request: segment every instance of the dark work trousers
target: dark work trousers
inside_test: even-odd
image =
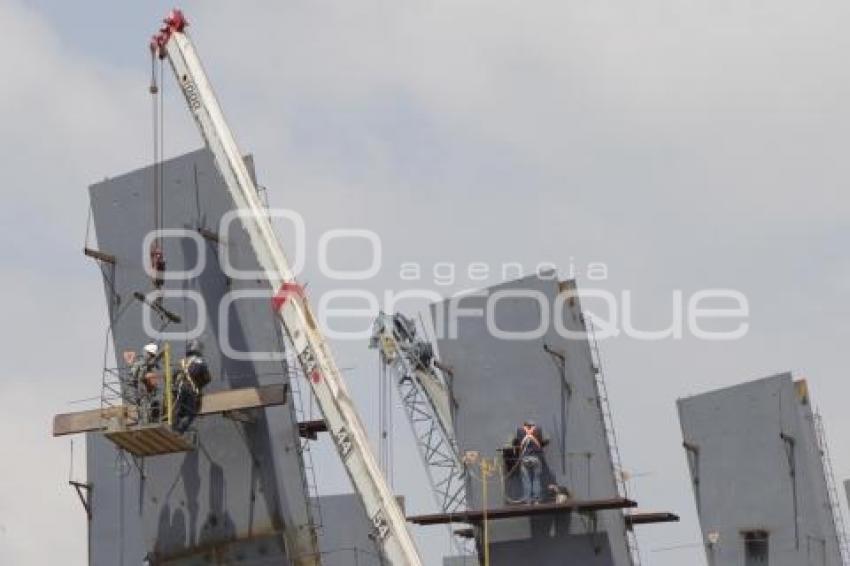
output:
[[[186,432],[193,422],[197,414],[199,407],[200,396],[195,391],[191,384],[183,379],[178,386],[176,402],[175,423],[175,430],[181,434]]]

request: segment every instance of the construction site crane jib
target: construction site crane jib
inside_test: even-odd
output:
[[[434,358],[433,348],[426,338],[419,338],[414,322],[399,313],[392,315],[381,313],[375,322],[370,347],[378,348],[381,355],[381,363],[393,371],[400,401],[408,419],[434,495],[441,512],[448,513],[457,511],[466,503],[466,468],[457,446],[452,421],[452,401],[450,392],[445,381],[437,370],[438,363]]]
[[[336,446],[337,451],[374,528],[374,538],[388,562],[397,566],[418,566],[422,563],[403,514],[380,471],[377,461],[370,447],[365,429],[347,391],[340,372],[318,327],[302,287],[296,282],[253,183],[191,41],[185,30],[187,22],[181,11],[173,10],[168,15],[160,31],[152,40],[151,47],[157,56],[168,59],[192,113],[240,214],[241,225],[247,232],[258,261],[273,289],[278,289],[271,302],[315,396]]]

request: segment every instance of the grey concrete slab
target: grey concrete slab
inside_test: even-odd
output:
[[[569,487],[578,499],[605,499],[617,496],[617,488],[600,405],[590,348],[587,339],[566,337],[559,327],[580,335],[585,329],[579,299],[564,299],[572,283],[562,284],[553,278],[532,276],[432,305],[440,359],[454,370],[451,387],[455,403],[455,431],[461,451],[478,451],[482,456],[499,458],[499,450],[508,444],[523,419],[534,418],[550,441],[545,450],[546,469],[543,486],[553,483]],[[514,543],[527,550],[526,563],[547,564],[550,556],[563,556],[563,537],[601,530],[610,549],[587,564],[631,565],[623,516],[620,511],[600,511],[596,527],[584,521],[568,518],[532,520],[532,537],[527,544],[503,542],[493,555],[515,556],[510,549]],[[488,485],[488,506],[503,506],[521,497],[519,469],[508,462]],[[469,506],[480,509],[483,501],[480,474],[475,473],[468,484]],[[517,340],[493,332],[493,323],[502,333],[520,333],[540,329],[539,335]],[[461,312],[461,316],[453,317],[451,312]],[[551,538],[552,529],[560,535]],[[547,528],[534,526],[544,522]]]
[[[541,525],[543,529],[538,536],[522,541],[494,543],[491,548],[491,566],[513,566],[527,564],[537,566],[588,566],[614,564],[611,552],[612,547],[605,532],[593,534],[550,534],[546,529],[547,525]],[[545,552],[541,550],[541,542],[545,540]]]
[[[768,563],[772,566],[839,566],[841,561],[809,393],[805,382],[794,382],[790,374],[786,373],[679,400],[678,409],[702,532],[710,566],[738,566],[742,564],[758,564],[759,540],[767,539]]]
[[[193,555],[204,556],[212,549],[221,556],[259,554],[285,564],[284,548],[298,553],[297,535],[308,531],[308,510],[298,431],[292,403],[256,412],[255,422],[238,422],[221,415],[200,418],[196,421],[198,449],[186,454],[152,457],[138,462],[127,458],[99,435],[88,434],[88,473],[93,485],[94,515],[90,525],[90,563],[97,566],[136,565],[146,556],[191,563]],[[164,249],[169,273],[192,269],[202,257],[207,259],[198,275],[164,284],[170,292],[196,292],[207,315],[201,334],[213,378],[208,391],[288,381],[283,361],[246,361],[225,353],[224,340],[240,351],[282,352],[282,338],[268,299],[240,300],[220,315],[219,306],[232,290],[271,292],[264,281],[232,279],[223,273],[218,246],[208,239],[165,238]],[[98,249],[117,258],[116,266],[102,265],[115,357],[106,364],[122,366],[124,350],[139,351],[149,339],[142,324],[143,306],[132,294],[150,292],[152,285],[144,270],[143,238],[154,227],[153,169],[149,167],[100,182],[89,188]],[[234,206],[208,152],[202,150],[163,163],[163,227],[217,232],[220,218]],[[244,232],[237,226],[220,237],[226,244],[234,265],[243,269],[259,269]],[[164,305],[182,318],[181,324],[169,324],[165,331],[188,331],[196,326],[200,311],[189,298],[165,298]],[[169,342],[176,355],[183,354],[185,339],[175,338]]]
[[[382,564],[378,550],[371,536],[372,532],[371,524],[358,498],[353,494],[341,494],[320,497],[318,502],[321,509],[322,523],[319,538],[323,566],[381,566]]]

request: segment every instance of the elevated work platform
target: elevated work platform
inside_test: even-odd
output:
[[[624,517],[627,528],[631,529],[637,525],[644,525],[661,523],[676,522],[680,520],[679,516],[673,513],[667,512],[633,512],[625,515]],[[471,527],[458,529],[453,531],[455,535],[465,538],[474,538],[474,531]]]
[[[105,436],[121,448],[138,457],[142,457],[189,451],[194,448],[192,444],[180,434],[173,431],[168,426],[157,424],[131,428],[126,430],[106,432]]]
[[[234,389],[205,394],[202,398],[201,407],[198,413],[199,416],[225,413],[281,405],[285,404],[289,386],[282,384],[275,384],[257,387]],[[55,415],[53,423],[53,436],[60,436],[88,432],[106,431],[110,421],[115,419],[132,424],[138,420],[135,407],[127,406],[112,407]]]
[[[573,512],[592,512],[606,510],[632,508],[636,507],[636,502],[623,498],[613,498],[600,500],[576,500],[563,503],[546,503],[535,505],[516,505],[486,510],[486,520],[493,520]],[[460,523],[475,524],[483,522],[485,517],[485,510],[470,510],[452,513],[442,513],[412,516],[406,518],[410,522],[420,525],[431,525],[453,523]]]

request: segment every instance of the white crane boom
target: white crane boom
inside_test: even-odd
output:
[[[370,346],[379,349],[382,363],[393,371],[400,400],[410,424],[433,491],[441,512],[450,514],[465,505],[467,472],[455,438],[452,414],[452,398],[448,387],[434,360],[433,348],[427,340],[417,335],[415,324],[409,319],[400,314],[387,314],[381,313],[375,322]]]
[[[196,52],[185,30],[187,23],[180,10],[172,10],[164,21],[164,25],[152,41],[152,46],[161,58],[168,58],[185,98],[238,210],[242,226],[247,232],[258,261],[273,289],[278,289],[272,302],[324,417],[339,455],[370,520],[374,530],[374,539],[389,562],[395,566],[421,566],[421,560],[401,509],[381,473],[363,425],[301,287],[296,281],[262,204]]]

